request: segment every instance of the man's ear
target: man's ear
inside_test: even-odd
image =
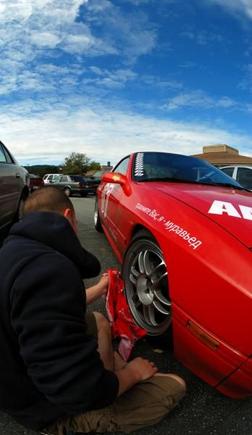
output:
[[[70,208],[66,208],[63,213],[64,217],[68,219],[69,220],[71,220],[73,217],[73,210]]]
[[[77,221],[75,213],[75,211],[70,208],[66,208],[63,213],[64,217],[68,220],[75,232],[77,233]]]

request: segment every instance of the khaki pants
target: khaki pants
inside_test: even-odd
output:
[[[185,388],[175,379],[165,376],[159,375],[136,385],[130,390],[126,392],[121,396],[111,405],[101,409],[87,412],[58,422],[47,430],[51,434],[64,435],[67,430],[86,433],[93,432],[101,433],[104,432],[130,432],[151,425],[158,423],[164,416],[168,414],[185,394]]]

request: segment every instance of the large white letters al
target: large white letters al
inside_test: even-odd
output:
[[[247,220],[252,220],[252,207],[245,206],[243,205],[239,205],[240,213],[239,212],[232,203],[223,201],[215,200],[214,200],[208,212],[209,214],[222,215],[225,213],[231,217],[242,218],[242,217]]]

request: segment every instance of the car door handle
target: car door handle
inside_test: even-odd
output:
[[[20,174],[18,173],[16,173],[16,178],[20,178]]]

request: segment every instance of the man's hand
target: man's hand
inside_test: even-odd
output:
[[[104,295],[106,295],[108,289],[108,285],[109,281],[108,273],[103,273],[98,283],[93,286],[86,289],[86,300],[87,304],[94,302],[95,300]]]
[[[143,381],[153,376],[157,371],[158,370],[154,363],[148,360],[141,357],[137,357],[131,361],[127,364],[127,369],[131,371],[133,377],[135,377],[137,382]]]
[[[154,363],[140,357],[137,357],[131,361],[123,368],[115,372],[118,378],[119,382],[119,387],[118,396],[119,396],[139,382],[149,379],[157,373],[157,368]]]
[[[103,273],[99,281],[96,285],[97,288],[99,293],[100,293],[100,296],[105,295],[106,295],[108,289],[109,281],[108,273],[104,272],[106,273]]]

